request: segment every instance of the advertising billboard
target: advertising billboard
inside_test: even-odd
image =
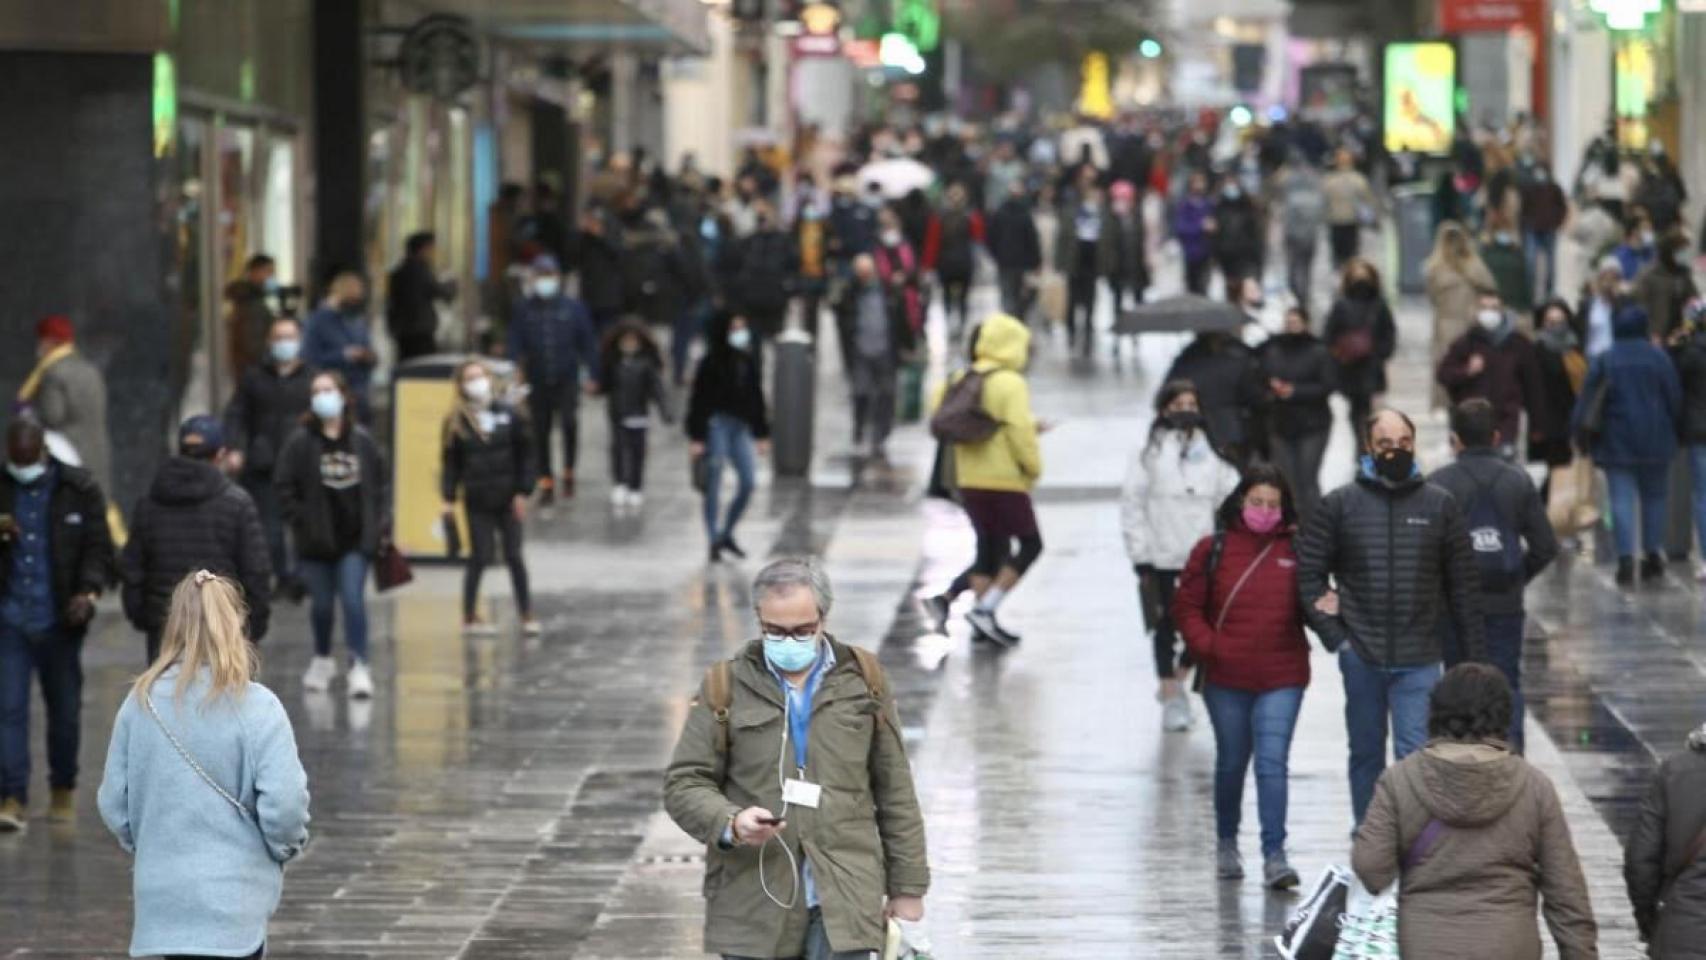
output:
[[[1438,41],[1391,43],[1384,48],[1383,118],[1384,144],[1389,152],[1407,151],[1428,154],[1444,154],[1449,151],[1455,134],[1456,51],[1451,43]]]

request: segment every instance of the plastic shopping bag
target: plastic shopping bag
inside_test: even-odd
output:
[[[884,960],[932,960],[930,940],[921,925],[889,919],[887,923],[886,944],[882,956]]]
[[[1333,960],[1396,960],[1400,957],[1398,937],[1398,885],[1394,883],[1378,893],[1369,891],[1353,878],[1351,888],[1338,938]]]
[[[1275,937],[1274,943],[1279,955],[1287,960],[1333,960],[1340,935],[1340,925],[1351,889],[1360,885],[1347,869],[1329,865],[1290,919],[1282,933]]]

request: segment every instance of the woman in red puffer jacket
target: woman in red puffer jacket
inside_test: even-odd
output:
[[[1289,864],[1285,850],[1288,760],[1293,733],[1310,674],[1309,654],[1296,585],[1297,560],[1292,545],[1297,517],[1289,483],[1277,468],[1263,464],[1250,469],[1217,512],[1218,533],[1197,543],[1179,580],[1173,607],[1174,620],[1193,658],[1207,673],[1203,696],[1217,740],[1214,791],[1218,841],[1217,872],[1224,881],[1245,876],[1237,845],[1245,777],[1253,755],[1255,761],[1265,885],[1278,891],[1298,886],[1299,876]]]

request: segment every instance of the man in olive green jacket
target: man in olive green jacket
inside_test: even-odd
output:
[[[811,560],[778,560],[760,571],[752,589],[762,635],[731,661],[712,667],[694,700],[665,780],[666,811],[682,829],[707,844],[705,949],[729,958],[787,958],[791,960],[861,960],[884,947],[886,918],[921,921],[929,877],[922,817],[899,729],[898,711],[873,655],[834,641],[825,630],[833,595],[826,574]]]

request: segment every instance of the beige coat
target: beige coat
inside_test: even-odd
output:
[[[831,640],[836,658],[813,699],[805,779],[824,788],[818,809],[789,807],[783,837],[799,863],[812,863],[827,936],[835,952],[881,950],[885,944],[884,897],[925,895],[929,884],[924,828],[891,692],[877,701],[871,689],[886,690],[886,683],[868,684],[851,649]],[[772,904],[760,884],[760,850],[750,847],[722,849],[718,841],[733,815],[754,804],[780,814],[783,810],[777,763],[784,747],[785,702],[781,687],[764,662],[761,641],[753,641],[733,661],[727,754],[718,751],[718,725],[702,689],[692,704],[665,779],[665,809],[680,828],[706,844],[706,898],[705,950],[715,954],[760,958],[797,956],[807,934],[808,914],[803,893],[790,911]],[[785,903],[792,888],[787,857],[772,843],[764,861],[764,880]]]
[[[1384,772],[1353,848],[1353,869],[1367,888],[1379,890],[1399,879],[1399,939],[1403,960],[1540,960],[1543,952],[1535,917],[1538,898],[1562,960],[1597,959],[1597,930],[1582,870],[1553,784],[1526,761],[1495,745],[1437,740]],[[1445,826],[1431,850],[1408,869],[1401,869],[1401,860],[1432,819]]]
[[[1430,257],[1425,266],[1425,283],[1434,318],[1430,369],[1436,369],[1452,343],[1468,331],[1472,324],[1478,298],[1477,287],[1493,288],[1495,284],[1487,268],[1478,256],[1473,256],[1462,270],[1442,257]],[[1447,407],[1450,402],[1441,386],[1434,384],[1432,404],[1435,409]]]

